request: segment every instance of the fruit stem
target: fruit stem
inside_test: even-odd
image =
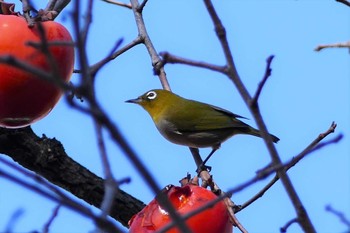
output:
[[[28,1],[29,0],[22,0],[22,5],[23,15],[27,22],[29,28],[30,26],[30,28],[34,27],[35,23],[34,19],[30,16],[30,13],[31,7]]]

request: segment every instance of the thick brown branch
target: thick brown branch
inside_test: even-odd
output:
[[[0,128],[0,153],[7,155],[22,166],[42,176],[51,182],[63,188],[92,205],[98,208],[103,200],[104,190],[104,180],[91,172],[67,156],[61,143],[55,139],[50,139],[44,136],[41,138],[34,134],[30,127],[22,129],[12,130]],[[145,206],[142,202],[121,190],[116,193],[111,213],[111,216],[126,226],[130,218]]]
[[[101,218],[97,216],[88,208],[72,199],[67,195],[65,194],[57,187],[48,182],[43,178],[39,176],[28,171],[21,167],[11,163],[4,159],[0,157],[0,161],[18,172],[35,181],[36,183],[26,181],[8,172],[4,171],[0,168],[0,176],[31,191],[32,191],[48,199],[61,204],[66,207],[84,216],[89,218],[95,222],[97,226],[101,227],[106,233],[114,233],[121,232],[110,220]]]

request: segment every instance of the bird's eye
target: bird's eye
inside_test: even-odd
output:
[[[151,100],[155,99],[157,95],[156,92],[152,91],[148,92],[146,95],[147,99]]]

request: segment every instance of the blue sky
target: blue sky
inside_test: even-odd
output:
[[[267,57],[272,54],[276,56],[272,64],[272,75],[264,88],[260,98],[260,107],[269,131],[282,139],[276,146],[283,161],[287,161],[299,153],[334,121],[338,124],[335,134],[329,136],[326,140],[334,137],[339,133],[345,134],[343,140],[335,145],[331,145],[308,156],[288,173],[318,232],[344,232],[348,229],[333,215],[325,211],[325,206],[329,205],[342,212],[350,219],[350,152],[349,148],[350,118],[350,58],[348,49],[329,49],[319,52],[314,51],[316,45],[348,41],[350,37],[350,8],[335,1],[288,1],[216,1],[214,5],[226,29],[228,38],[240,76],[250,93],[254,93],[264,73]],[[124,103],[127,99],[134,98],[150,89],[162,87],[157,77],[153,75],[150,59],[144,47],[139,45],[104,67],[97,77],[97,95],[104,108],[119,127],[155,177],[160,185],[175,184],[188,172],[194,174],[195,167],[188,148],[169,143],[159,134],[147,113],[138,106]],[[158,52],[165,51],[187,58],[224,65],[224,57],[209,17],[202,1],[150,1],[143,12],[149,34]],[[49,116],[32,126],[37,135],[43,134],[60,140],[71,157],[96,174],[102,176],[102,170],[92,120],[69,107],[63,98]],[[253,119],[233,84],[223,75],[210,71],[182,65],[167,65],[165,69],[173,91],[182,96],[222,107],[240,115]],[[246,136],[236,136],[223,144],[208,163],[213,167],[212,176],[223,190],[230,189],[254,176],[256,171],[267,165],[270,159],[262,139]],[[124,37],[124,45],[138,36],[132,12],[127,9],[111,5],[101,1],[94,1],[93,18],[87,51],[90,63],[95,63],[107,55],[117,40]],[[12,183],[0,178],[0,231],[4,230],[12,213],[20,209],[24,211],[14,226],[13,232],[25,232],[42,229],[56,204]],[[278,183],[260,199],[236,216],[250,232],[276,232],[296,215],[282,184]],[[116,179],[131,177],[132,182],[121,188],[148,204],[154,195],[120,149],[111,142],[106,134],[108,153]],[[52,226],[51,232],[87,232],[95,229],[91,221],[66,209],[61,209]],[[242,204],[257,192],[269,181],[271,177],[232,196],[233,202]],[[57,19],[73,32],[70,14],[72,8],[68,7]],[[299,226],[293,224],[287,232],[301,232]],[[250,125],[256,126],[253,120],[246,120]],[[209,153],[210,149],[202,149],[203,154]],[[77,82],[77,76],[73,74],[72,81]],[[42,1],[34,1],[39,5]]]

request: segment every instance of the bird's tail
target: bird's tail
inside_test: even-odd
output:
[[[259,137],[263,137],[262,136],[259,130],[258,130],[254,128],[249,126],[249,129],[248,127],[245,133],[248,134]],[[277,143],[280,139],[276,136],[272,134],[270,134],[271,138],[274,143]]]

